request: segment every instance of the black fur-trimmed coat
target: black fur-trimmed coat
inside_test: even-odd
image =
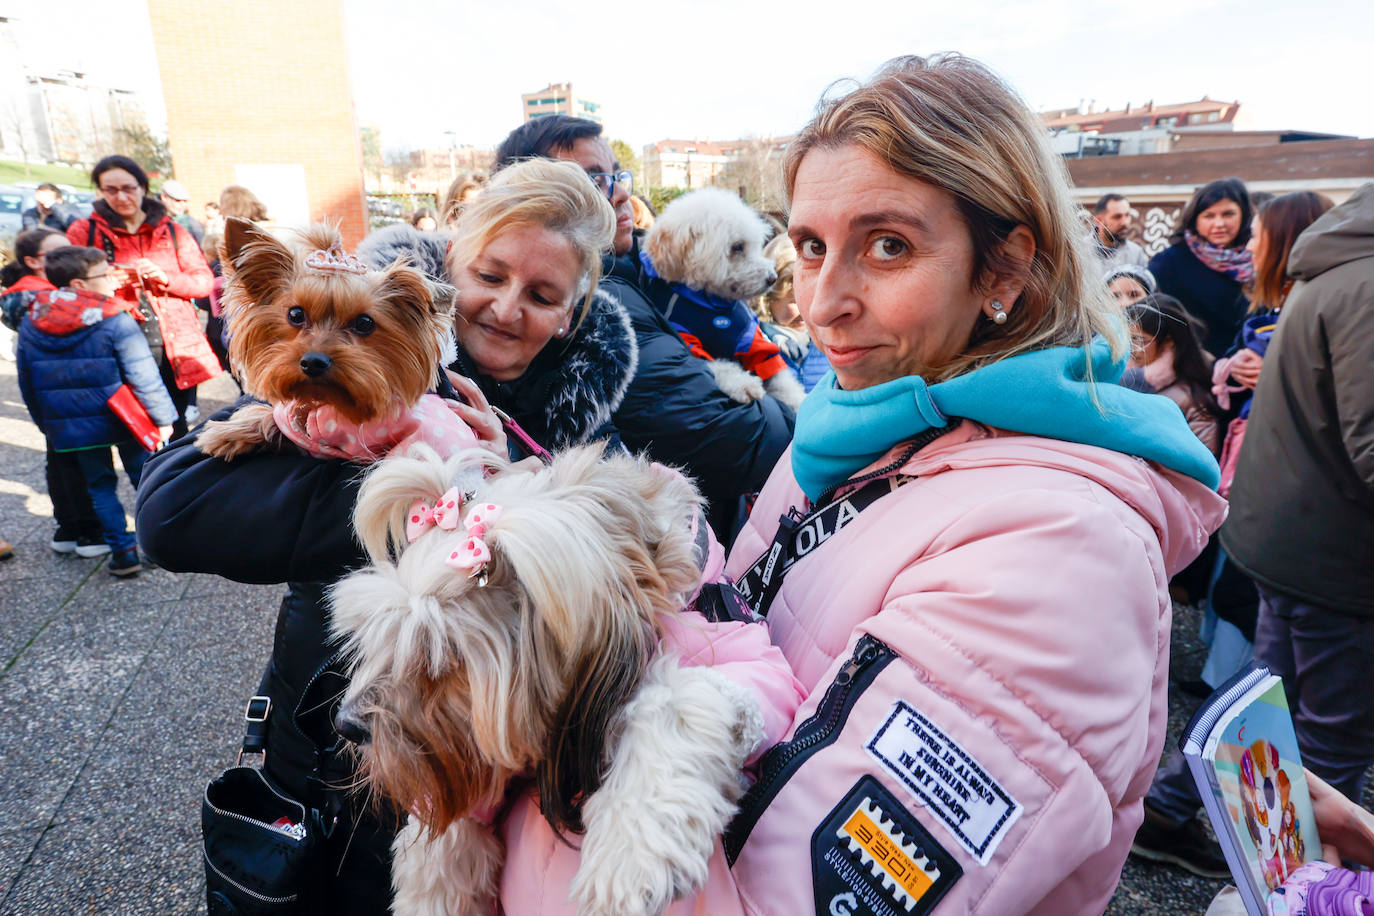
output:
[[[598,290],[581,322],[575,322],[566,339],[553,338],[519,379],[501,383],[480,372],[460,346],[451,368],[477,382],[490,402],[511,416],[536,442],[548,449],[558,449],[602,438],[619,439],[610,418],[620,405],[637,368],[638,352],[634,331],[624,307],[616,299]],[[359,256],[372,267],[382,268],[403,255],[437,284],[448,284],[444,260],[449,237],[444,233],[422,232],[400,223],[371,234],[358,249]],[[519,444],[511,441],[513,453]]]

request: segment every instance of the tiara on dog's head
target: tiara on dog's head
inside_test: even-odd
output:
[[[304,263],[306,268],[325,273],[339,271],[362,275],[369,271],[368,266],[356,255],[345,252],[340,241],[336,241],[328,250],[318,249],[310,253],[306,258]]]

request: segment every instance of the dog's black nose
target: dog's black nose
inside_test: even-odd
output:
[[[337,732],[349,742],[359,745],[366,744],[370,738],[370,733],[365,724],[359,719],[349,714],[345,709],[341,708],[334,717],[334,725]]]
[[[315,350],[304,355],[299,362],[302,370],[307,376],[317,377],[328,371],[332,366],[332,360],[325,354]]]
[[[770,272],[766,278],[768,286],[772,286],[776,282],[777,278],[777,273]]]

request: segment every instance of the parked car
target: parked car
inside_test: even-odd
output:
[[[73,190],[68,191],[64,185],[64,199],[71,209],[82,219],[90,216],[96,196],[93,191]]]

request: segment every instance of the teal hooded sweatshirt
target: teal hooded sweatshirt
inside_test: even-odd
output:
[[[1088,348],[1056,347],[1016,355],[933,386],[914,375],[856,391],[838,389],[834,372],[829,372],[806,398],[797,414],[791,462],[796,480],[811,501],[816,501],[827,488],[841,484],[902,442],[961,417],[1008,431],[1091,445],[1147,459],[1191,477],[1215,489],[1220,479],[1216,459],[1190,430],[1179,407],[1166,397],[1139,393],[1118,385],[1125,362],[1113,362],[1107,342],[1099,338]],[[1092,381],[1087,372],[1091,359]]]

